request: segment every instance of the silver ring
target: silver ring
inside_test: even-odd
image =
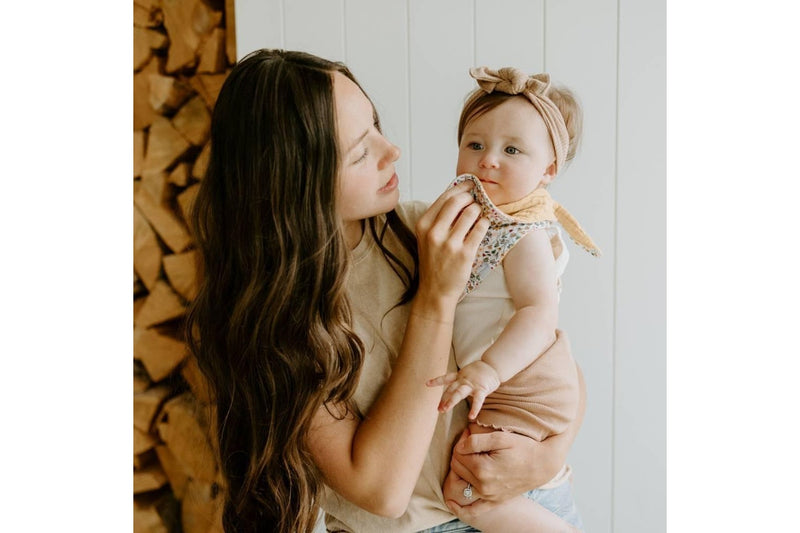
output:
[[[472,488],[470,483],[469,482],[463,491],[463,496],[467,499],[471,499],[473,495],[473,493]]]

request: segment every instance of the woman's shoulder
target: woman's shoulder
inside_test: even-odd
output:
[[[416,200],[399,203],[395,209],[402,221],[412,230],[421,216],[429,208],[429,203]]]

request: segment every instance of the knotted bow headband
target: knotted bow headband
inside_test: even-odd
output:
[[[502,68],[496,71],[486,67],[470,68],[470,74],[477,82],[480,88],[487,93],[496,91],[514,95],[520,94],[527,97],[541,115],[550,134],[556,157],[556,173],[562,168],[567,156],[569,145],[569,134],[563,116],[558,108],[547,95],[550,89],[550,77],[548,73],[543,73],[530,76],[518,69],[510,67]]]

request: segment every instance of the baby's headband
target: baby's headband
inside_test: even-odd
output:
[[[557,106],[547,97],[550,87],[550,75],[545,73],[529,76],[519,69],[508,67],[502,68],[496,71],[486,67],[470,68],[470,76],[477,80],[479,87],[487,93],[496,91],[514,95],[521,94],[527,97],[541,115],[550,134],[556,155],[556,172],[560,171],[565,161],[569,146],[569,136],[563,116]]]

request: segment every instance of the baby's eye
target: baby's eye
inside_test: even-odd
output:
[[[512,154],[512,155],[516,154],[521,153],[521,151],[515,147],[511,146],[509,146],[505,148],[505,152],[508,154]]]
[[[468,144],[468,147],[473,150],[479,150],[483,149],[483,145],[480,145],[482,144],[475,142],[473,142]]]

